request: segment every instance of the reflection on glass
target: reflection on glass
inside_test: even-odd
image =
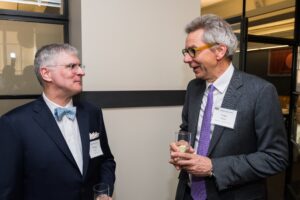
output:
[[[0,20],[0,95],[25,94],[37,94],[41,92],[41,88],[34,74],[33,65],[34,56],[37,49],[46,44],[51,43],[63,43],[64,40],[63,35],[63,25],[22,22],[4,20]]]
[[[296,114],[296,121],[297,127],[295,133],[295,139],[294,137],[295,142],[299,144],[300,146],[300,114],[298,111]]]
[[[247,0],[246,3],[246,8],[247,16],[250,16],[257,15],[257,13],[263,14],[264,13],[270,13],[270,11],[281,10],[285,8],[291,7],[295,5],[295,0],[274,0],[270,1],[262,0]]]
[[[246,2],[246,15],[249,19],[249,34],[256,35],[271,36],[285,38],[293,38],[295,4],[295,0],[275,0],[271,1],[261,0],[250,0]],[[213,13],[225,18],[225,19],[242,15],[242,0],[201,0],[201,14]],[[227,11],[230,10],[230,12]]]
[[[224,18],[228,18],[237,16],[241,16],[242,14],[243,1],[239,0],[201,0],[201,14],[204,14],[213,13],[220,16]],[[274,0],[270,1],[262,0],[247,0],[246,3],[246,15],[247,17],[251,17],[263,14],[269,13],[274,11],[283,12],[284,9],[294,7],[295,5],[295,0]],[[230,12],[227,11],[230,10]]]
[[[240,67],[239,54],[240,56],[240,48],[238,45],[238,48],[236,52],[233,56],[233,60],[232,61],[234,66],[239,69]],[[233,23],[235,24],[230,24],[232,29],[233,29],[233,30],[239,41],[240,41],[240,33],[241,23]]]
[[[13,10],[21,11],[32,12],[47,14],[63,15],[63,1],[61,0],[54,0],[48,1],[50,0],[0,0],[0,9]]]
[[[298,47],[298,51],[297,62],[296,67],[297,65],[297,78],[296,91],[299,92],[300,92],[300,47]]]
[[[214,13],[215,14],[220,16],[225,19],[228,18],[232,17],[239,16],[242,14],[242,2],[244,1],[238,0],[201,0],[201,15],[204,14]],[[230,11],[230,12],[227,11],[231,10]]]
[[[299,154],[300,156],[300,99],[298,95],[296,102],[295,103],[296,106],[294,118],[295,122],[293,128],[291,138],[294,143],[296,148],[294,154],[294,161],[296,161],[300,159]]]
[[[293,7],[289,7],[291,8],[287,8],[279,10],[275,10],[271,12],[259,14],[249,17],[249,29],[248,27],[249,34],[256,35],[271,36],[275,37],[288,38],[292,39],[293,38],[294,30],[294,12],[295,8]]]
[[[4,114],[14,108],[29,102],[34,101],[31,99],[22,100],[24,99],[20,100],[0,100],[0,116]]]
[[[291,62],[292,56],[291,47],[287,46],[280,46],[272,44],[260,43],[248,43],[247,59],[246,68],[246,72],[256,75],[272,83],[276,88],[279,95],[289,95],[290,91],[291,71]]]
[[[289,114],[289,110],[290,96],[284,95],[280,96],[279,97],[280,105],[282,110],[282,114],[284,115],[288,115]]]

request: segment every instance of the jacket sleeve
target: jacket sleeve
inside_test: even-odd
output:
[[[18,136],[14,130],[14,128],[6,117],[2,116],[0,119],[0,158],[1,162],[0,167],[0,200],[13,200],[22,199],[23,193],[22,195],[23,185],[23,175],[22,168],[23,164],[22,157],[22,152],[23,154],[21,140]]]
[[[113,194],[115,178],[115,173],[116,165],[113,154],[111,152],[109,145],[105,127],[104,123],[103,116],[101,109],[100,109],[98,120],[100,123],[100,132],[102,133],[100,136],[101,147],[103,148],[104,155],[104,159],[101,163],[100,169],[100,182],[103,182],[109,184],[110,188],[110,195],[112,195]]]

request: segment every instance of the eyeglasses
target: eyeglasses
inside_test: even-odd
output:
[[[68,69],[69,69],[73,72],[77,71],[79,67],[80,68],[84,71],[85,69],[85,65],[73,63],[68,63],[70,64],[64,64],[66,65],[61,64],[53,65],[46,65],[49,66],[63,66]]]
[[[206,49],[210,48],[216,44],[205,44],[205,45],[198,47],[189,47],[191,48],[182,49],[182,54],[185,56],[187,54],[193,58],[196,56],[196,52],[198,51],[202,51]]]

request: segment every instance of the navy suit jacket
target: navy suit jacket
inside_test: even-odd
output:
[[[80,131],[82,145],[83,165],[83,175],[80,171],[50,110],[44,101],[42,97],[41,98],[17,108],[4,115],[0,119],[0,200],[93,200],[92,185],[102,182],[109,184],[111,189],[110,192],[112,195],[115,178],[115,161],[109,147],[101,110],[86,102],[73,102],[77,109],[76,115]],[[103,155],[91,159],[89,153],[90,147],[90,140],[89,133],[98,132]]]
[[[207,200],[239,200],[266,199],[266,191],[265,178],[284,170],[288,163],[288,148],[285,128],[276,90],[274,86],[266,81],[255,76],[247,74],[235,69],[222,103],[222,108],[236,110],[237,114],[234,127],[233,129],[215,125],[208,151],[208,157],[212,159],[214,177],[206,179]],[[194,143],[197,132],[198,119],[202,100],[206,87],[206,82],[199,79],[194,79],[189,84],[187,89],[185,102],[182,113],[182,120],[181,129],[190,131],[193,135],[193,139],[192,143]],[[183,200],[189,180],[188,174],[184,171],[180,172],[176,200]]]

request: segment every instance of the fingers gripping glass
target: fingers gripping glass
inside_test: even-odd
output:
[[[196,52],[198,51],[202,51],[206,49],[210,48],[215,45],[213,44],[205,44],[205,45],[198,47],[193,47],[182,49],[182,54],[185,56],[187,54],[193,58],[196,56]]]

